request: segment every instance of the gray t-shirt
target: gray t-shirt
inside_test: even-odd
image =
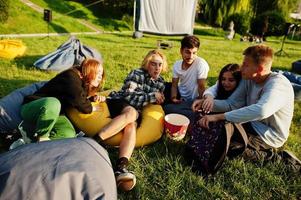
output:
[[[277,148],[282,146],[288,138],[290,125],[292,120],[294,107],[294,94],[293,89],[290,83],[283,75],[273,72],[272,72],[266,81],[261,84],[257,84],[253,81],[249,80],[242,80],[233,94],[227,100],[215,100],[213,111],[216,112],[225,112],[225,116],[226,120],[237,123],[243,123],[250,122],[255,131],[258,133],[264,142],[273,147]]]

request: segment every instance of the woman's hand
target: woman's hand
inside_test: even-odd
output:
[[[96,95],[89,98],[92,102],[105,102],[106,101],[106,97],[104,96],[98,95]]]
[[[156,103],[158,104],[162,104],[164,102],[165,98],[163,93],[159,92],[155,92]]]
[[[205,100],[201,99],[197,99],[193,102],[192,106],[193,107],[191,107],[194,112],[198,112],[202,107],[203,101]]]
[[[214,99],[213,96],[209,95],[206,95],[204,98],[204,100],[202,106],[202,111],[203,109],[204,113],[208,113],[212,112],[213,107],[214,103]]]

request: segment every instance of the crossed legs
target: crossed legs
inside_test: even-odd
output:
[[[123,129],[123,135],[120,143],[119,150],[119,158],[116,163],[115,174],[117,186],[123,190],[128,191],[134,187],[136,183],[136,178],[134,174],[126,169],[129,160],[133,152],[135,146],[136,140],[136,130],[137,126],[136,121],[138,117],[138,113],[135,108],[131,106],[127,106],[122,109],[121,113],[117,116],[99,132],[98,136],[99,136],[101,140],[105,140],[115,135]]]
[[[138,117],[138,112],[131,106],[126,106],[121,112],[121,114],[112,119],[112,121],[104,127],[102,129],[98,134],[101,139],[101,140],[105,140],[115,135],[121,131],[122,129],[123,131],[123,135],[120,143],[119,152],[119,158],[123,157],[130,158],[136,143],[136,120]]]

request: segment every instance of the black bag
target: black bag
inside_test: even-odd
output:
[[[210,122],[209,129],[204,128],[200,127],[197,121],[201,118],[197,116],[188,133],[190,137],[186,145],[184,157],[192,167],[192,170],[198,172],[205,175],[208,174],[214,174],[221,167],[224,160],[229,150],[229,146],[232,155],[237,155],[243,152],[247,145],[248,139],[246,134],[243,128],[240,124],[234,124],[226,121]],[[231,148],[231,143],[235,143],[234,148]],[[235,141],[230,139],[235,137]]]

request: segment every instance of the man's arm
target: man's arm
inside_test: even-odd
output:
[[[225,117],[228,121],[240,123],[244,123],[250,121],[259,121],[267,118],[274,114],[278,111],[284,106],[288,103],[287,98],[287,91],[289,86],[282,82],[278,79],[271,81],[266,83],[262,90],[262,91],[256,102],[251,102],[250,105],[240,108],[240,109],[225,113]]]
[[[170,98],[173,103],[179,103],[182,101],[179,99],[177,99],[178,86],[179,78],[172,78],[171,94],[171,97]]]
[[[243,80],[241,80],[238,87],[236,89],[228,99],[222,100],[214,100],[213,112],[225,112],[240,108],[246,105],[247,92],[247,81]]]
[[[198,94],[199,94],[198,98],[202,98],[204,92],[206,87],[206,79],[197,79],[198,89]]]

